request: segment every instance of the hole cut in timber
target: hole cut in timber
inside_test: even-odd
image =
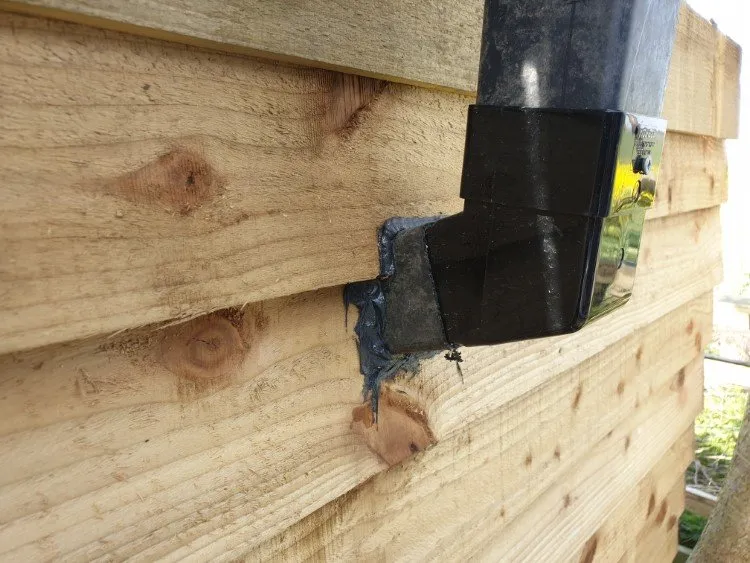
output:
[[[378,454],[388,465],[394,465],[434,444],[436,440],[430,426],[424,409],[410,396],[393,389],[388,383],[384,383],[380,388],[377,424],[369,398],[364,404],[352,410],[352,428],[355,433],[360,435],[371,450]]]

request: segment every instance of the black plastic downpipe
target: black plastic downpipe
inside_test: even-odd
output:
[[[363,371],[388,364],[401,354],[535,338],[576,331],[589,321],[625,303],[630,295],[645,213],[653,200],[666,124],[656,117],[661,111],[680,0],[486,0],[476,105],[469,107],[461,196],[465,201],[464,211],[454,216],[428,220],[390,220],[381,232],[381,278],[348,286],[347,298],[358,305],[362,313],[358,327]]]

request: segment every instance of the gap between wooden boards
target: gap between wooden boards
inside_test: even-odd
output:
[[[266,61],[229,56],[75,25],[0,13],[0,64],[5,80],[0,100],[0,168],[5,203],[0,213],[0,237],[5,269],[0,286],[4,298],[0,315],[0,354],[202,314],[209,311],[374,277],[378,270],[376,231],[391,216],[427,216],[460,211],[459,185],[468,98],[320,70],[283,67]],[[726,162],[722,140],[669,133],[654,216],[715,206],[726,200]]]
[[[246,0],[240,4],[217,0],[147,0],[135,6],[115,0],[5,0],[0,3],[2,9],[72,21],[207,47],[264,56],[286,61],[359,74],[387,80],[473,93],[476,86],[484,0],[456,3],[447,0],[429,3],[412,0],[360,0],[355,11],[348,5],[317,0],[307,1],[303,7],[278,0]],[[740,47],[683,3],[679,19],[664,114],[672,123],[672,129],[722,137],[736,137],[738,124]]]
[[[176,377],[153,360],[146,342],[130,337],[80,348],[61,347],[16,358],[2,385],[17,390],[8,403],[17,404],[22,397],[25,410],[4,416],[0,449],[15,460],[0,491],[5,517],[2,545],[21,549],[14,555],[71,554],[88,557],[110,552],[119,557],[145,550],[150,554],[171,553],[179,543],[204,544],[232,529],[253,528],[249,536],[262,540],[282,531],[292,521],[327,503],[386,467],[350,429],[352,411],[360,402],[361,383],[351,338],[323,320],[327,314],[340,321],[339,303],[334,294],[322,302],[309,295],[283,300],[250,313],[248,330],[259,330],[252,337],[247,367],[227,380]],[[525,442],[525,431],[538,434],[536,414],[575,405],[581,413],[577,424],[608,420],[646,400],[649,377],[639,381],[634,375],[649,365],[650,373],[674,373],[683,358],[702,346],[710,326],[710,299],[705,297],[668,313],[671,303],[642,302],[638,315],[600,322],[595,332],[554,340],[556,346],[535,342],[483,350],[472,350],[483,370],[468,369],[464,386],[447,365],[426,366],[425,375],[397,383],[424,407],[441,443],[467,439],[465,425],[500,416],[500,421],[529,420],[527,430],[510,433]],[[555,448],[532,440],[534,470],[544,468],[544,458]],[[585,447],[564,441],[558,454],[562,460]],[[468,438],[475,456],[481,459],[485,438]],[[294,327],[301,341],[271,339]],[[696,289],[671,287],[674,294],[687,301]],[[479,395],[492,399],[468,409],[461,404]],[[526,451],[518,450],[511,458],[527,471]],[[626,335],[615,330],[619,323],[631,327]],[[551,410],[542,407],[541,397],[556,406]],[[602,371],[619,365],[623,371]],[[518,396],[518,406],[507,402]]]

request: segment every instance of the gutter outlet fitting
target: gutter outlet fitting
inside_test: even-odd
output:
[[[660,115],[680,0],[601,0],[594,3],[545,1],[486,0],[477,103],[469,107],[461,189],[465,209],[455,216],[417,220],[393,219],[380,232],[381,275],[377,280],[348,285],[346,295],[368,318],[357,325],[366,387],[377,393],[376,382],[395,373],[394,367],[413,354],[462,346],[485,345],[569,333],[627,303],[632,290],[646,211],[653,203],[667,123],[651,115]],[[368,287],[369,297],[363,298],[362,287]],[[375,348],[380,356],[372,362]]]

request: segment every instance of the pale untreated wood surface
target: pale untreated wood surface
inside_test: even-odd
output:
[[[739,82],[741,51],[738,45],[720,33],[718,29],[683,4],[678,24],[678,30],[673,51],[663,112],[670,122],[670,127],[677,130],[690,131],[725,138],[734,138],[738,136],[740,94]]]
[[[353,412],[361,403],[361,380],[350,332],[345,330],[339,292],[328,290],[249,307],[244,313],[230,311],[191,322],[190,327],[153,331],[5,357],[0,365],[2,408],[0,451],[8,461],[0,490],[3,507],[0,541],[6,559],[70,555],[82,557],[200,553],[205,558],[236,549],[234,542],[259,542],[283,531],[286,527],[387,467],[350,428]],[[438,439],[467,442],[466,420],[506,420],[460,455],[483,459],[485,449],[501,448],[509,485],[528,475],[526,456],[531,452],[534,471],[554,471],[581,455],[607,432],[606,425],[631,416],[663,375],[671,374],[706,341],[710,332],[710,298],[703,298],[658,320],[673,304],[645,291],[641,303],[576,335],[557,339],[466,351],[465,384],[461,383],[452,364],[436,360],[424,366],[419,376],[392,384],[423,408]],[[667,264],[643,275],[644,284],[658,281],[657,273],[679,276],[681,264],[694,263],[696,269],[712,269],[691,246],[656,248],[648,242],[654,261]],[[710,289],[713,280],[697,277],[702,285],[671,289],[678,304]],[[678,231],[677,221],[694,230],[696,218],[691,214],[663,220],[665,230]],[[559,426],[574,411],[580,414],[568,423],[579,429],[580,441]],[[205,340],[214,341],[212,362],[205,362]],[[184,362],[175,362],[171,350],[182,345]],[[553,480],[555,472],[532,480],[540,486]],[[540,422],[558,420],[546,432],[539,436]],[[666,233],[652,230],[652,243],[666,239]],[[521,403],[504,408],[516,396]],[[546,457],[555,459],[555,466],[547,467]],[[237,363],[237,346],[245,356]]]
[[[728,196],[727,165],[723,140],[705,136],[701,137],[674,133],[668,133],[654,207],[648,213],[649,218],[713,207],[725,202]],[[677,197],[678,192],[685,195]]]
[[[431,85],[472,93],[476,86],[484,0],[457,2],[446,0],[360,0],[355,4],[322,0],[307,0],[304,5],[277,0],[145,0],[136,4],[114,0],[3,0],[0,6],[7,9],[59,18],[196,44],[261,55],[401,82]],[[681,12],[664,113],[673,129],[723,137],[735,137],[737,133],[739,48],[684,4]]]
[[[635,561],[649,561],[669,563],[673,561],[679,545],[679,518],[685,508],[684,483],[684,473],[680,479],[674,483],[671,489],[652,514],[651,519],[639,532],[636,538]],[[693,447],[689,453],[694,453]]]
[[[2,409],[0,451],[7,460],[0,490],[3,508],[0,542],[8,558],[145,554],[219,554],[236,548],[226,541],[264,541],[388,466],[350,428],[354,411],[361,403],[361,379],[351,332],[345,326],[339,288],[230,310],[155,332],[151,328],[117,337],[2,357]],[[499,416],[518,421],[518,438],[527,441],[526,433],[538,435],[540,421],[549,419],[538,388],[545,387],[557,408],[569,409],[578,397],[583,433],[593,439],[602,433],[587,430],[592,423],[627,415],[649,392],[633,378],[642,368],[669,375],[707,341],[710,309],[707,298],[680,309],[680,305],[710,290],[719,278],[718,213],[707,210],[653,220],[648,226],[633,304],[577,334],[549,340],[467,350],[462,384],[453,365],[438,358],[423,365],[418,377],[394,382],[401,394],[424,410],[429,431],[441,441],[461,436],[467,422]],[[560,457],[567,463],[572,452],[586,452],[587,444],[561,443]],[[596,390],[605,366],[616,366],[620,378],[604,380],[601,392]],[[528,395],[530,405],[497,413],[510,400]],[[525,467],[526,450],[518,450],[518,467]],[[620,408],[600,398],[609,394]]]
[[[676,128],[710,136],[670,132],[656,205],[648,216],[632,303],[574,335],[463,351],[462,376],[441,355],[422,362],[418,373],[403,374],[384,385],[378,425],[364,401],[352,326],[357,313],[343,309],[341,283],[376,274],[375,230],[386,217],[456,212],[468,96],[219,53],[49,20],[0,13],[0,185],[4,198],[0,218],[0,438],[0,560],[201,560],[413,557],[599,561],[667,560],[673,552],[676,517],[683,503],[674,478],[686,463],[693,419],[702,402],[701,352],[711,333],[711,291],[721,278],[719,204],[726,199],[726,164],[721,137],[736,129],[738,49],[688,10],[683,11],[667,112]],[[94,15],[97,25],[123,11],[143,19],[156,11],[174,26],[225,17],[233,9],[232,26],[199,26],[218,36],[280,17],[291,25],[325,6],[317,1],[293,8],[283,2],[202,3],[142,2],[138,9],[101,0],[23,0],[14,8],[110,9]],[[408,14],[428,10],[455,33],[455,14],[468,14],[472,7],[409,1],[362,22],[375,30],[360,45],[412,33],[401,55],[405,73],[419,40]],[[351,39],[340,31],[316,51],[330,57]],[[326,14],[346,26],[353,8],[331,5]],[[350,49],[352,59],[388,65],[373,47],[367,56]],[[450,52],[460,56],[466,36],[456,35]],[[126,24],[162,28],[159,18]],[[314,28],[288,33],[288,46]],[[436,41],[446,31],[420,25]],[[454,76],[441,67],[426,74]],[[258,21],[242,23],[252,8]]]
[[[591,429],[578,435],[546,427],[561,424],[582,424],[575,413],[564,415],[559,411],[573,408],[576,386],[564,386],[548,395],[536,393],[501,407],[496,415],[465,425],[457,435],[385,472],[286,530],[282,535],[250,552],[249,559],[266,558],[295,561],[315,557],[365,560],[407,558],[465,560],[469,558],[496,560],[558,561],[583,548],[588,538],[595,533],[613,504],[641,480],[675,441],[688,430],[702,404],[702,362],[696,361],[653,384],[652,395],[642,397],[640,405],[607,417],[596,407],[614,394],[620,374],[614,363],[601,362],[593,372],[613,385],[605,391],[594,388],[589,408],[578,411]],[[551,434],[548,439],[531,440],[532,454],[523,452],[524,431]],[[249,547],[228,536],[223,545],[233,557]],[[570,452],[563,443],[559,459],[555,453],[559,439],[576,443],[582,450]],[[645,366],[641,375],[646,386],[655,373]],[[670,344],[664,344],[661,352],[672,356]],[[518,481],[507,490],[506,481],[513,476]],[[522,411],[531,407],[536,414],[527,418]],[[635,383],[639,380],[637,366],[631,373]],[[676,353],[673,362],[685,361],[684,351],[678,361]],[[545,409],[553,409],[553,414],[545,415]]]
[[[386,218],[454,213],[460,209],[459,186],[468,98],[313,69],[301,69],[47,20],[0,14],[0,175],[5,200],[0,215],[0,295],[0,353],[201,314],[224,307],[375,277],[377,271],[375,232]],[[670,133],[654,216],[714,206],[726,199],[726,164],[721,140]]]
[[[684,487],[684,472],[694,455],[694,433],[692,427],[669,449],[644,479],[619,499],[613,510],[579,551],[572,554],[567,560],[571,563],[589,562],[604,563],[616,563],[620,561],[644,561],[636,558],[636,552],[642,553],[645,548],[644,543],[662,544],[665,537],[672,537],[674,550],[677,546],[677,525],[683,502],[680,494]],[[647,533],[654,537],[645,538]],[[644,542],[648,538],[652,542]]]
[[[322,0],[308,0],[303,4],[272,0],[193,0],[147,1],[134,5],[111,0],[76,0],[4,1],[0,2],[1,8],[74,21],[200,45],[232,50],[403,82],[439,86],[471,92],[476,86],[482,19],[483,1],[473,0],[466,2],[399,0],[361,0],[355,4]]]

